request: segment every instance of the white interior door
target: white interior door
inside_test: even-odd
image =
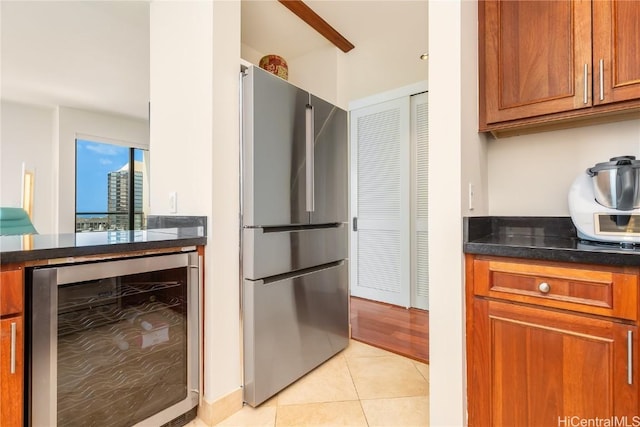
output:
[[[412,238],[411,245],[412,272],[411,283],[411,306],[422,309],[428,310],[429,306],[428,257],[428,154],[428,97],[426,92],[411,96],[410,102],[411,116],[411,122],[412,180],[411,234]]]
[[[352,214],[351,249],[351,295],[406,307],[410,306],[410,160],[410,97],[404,97],[351,111],[351,209]]]

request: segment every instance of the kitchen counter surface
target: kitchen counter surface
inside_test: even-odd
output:
[[[94,232],[42,235],[0,236],[0,263],[5,264],[44,260],[63,262],[65,259],[98,255],[153,250],[176,247],[183,247],[205,245],[207,240],[204,226],[191,227],[165,228],[147,230]]]
[[[567,262],[624,266],[640,266],[640,248],[623,249],[619,245],[599,244],[583,241],[577,238],[576,231],[569,217],[465,217],[464,222],[464,253]]]

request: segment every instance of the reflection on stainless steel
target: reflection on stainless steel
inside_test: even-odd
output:
[[[242,303],[244,379],[244,400],[254,407],[348,346],[347,190],[347,113],[340,109],[258,68],[250,67],[243,78],[242,177],[242,244],[243,294]]]
[[[253,280],[340,260],[347,258],[347,234],[348,230],[346,224],[342,223],[326,228],[315,228],[297,229],[274,232],[270,232],[262,228],[244,228],[243,233],[243,269],[244,277]]]
[[[342,261],[336,265],[297,276],[271,282],[244,280],[244,302],[247,308],[244,319],[245,355],[245,400],[252,405],[259,404],[323,362],[329,357],[346,347],[348,340],[344,329],[348,322],[348,305],[339,303],[348,297],[347,263]]]

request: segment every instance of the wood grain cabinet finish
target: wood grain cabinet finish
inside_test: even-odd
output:
[[[558,423],[562,419],[577,417],[587,420],[626,416],[629,421],[638,413],[638,397],[637,352],[632,352],[630,365],[628,347],[637,348],[637,327],[616,322],[489,300],[479,300],[474,306],[474,341],[485,344],[470,355],[474,368],[469,385],[474,392],[469,401],[469,426],[545,426],[572,425],[568,422]]]
[[[637,111],[640,107],[640,59],[637,53],[637,41],[640,37],[640,2],[608,0],[531,1],[495,0],[480,0],[479,5],[479,35],[480,131],[547,125],[588,117],[610,116],[615,112]]]
[[[569,420],[624,417],[631,421],[639,412],[638,336],[637,313],[639,268],[613,267],[473,255],[466,256],[466,294],[468,413],[470,426],[520,426],[571,425]],[[539,291],[540,279],[551,286]]]
[[[473,262],[475,278],[475,294],[489,297],[550,307],[635,321],[638,317],[638,275],[636,270],[629,271],[619,267],[596,267],[591,265],[575,264],[570,265],[550,262],[503,258],[490,258],[476,257]]]
[[[626,1],[598,0],[593,2],[593,47],[594,77],[594,101],[595,105],[631,100],[640,98],[640,57],[638,43],[640,39],[640,1]]]
[[[23,421],[24,344],[23,321],[23,268],[19,267],[13,269],[9,266],[4,268],[0,273],[0,425],[4,427],[23,426]]]

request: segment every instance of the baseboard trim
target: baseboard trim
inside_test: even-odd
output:
[[[243,407],[243,396],[242,389],[238,387],[238,389],[212,402],[208,402],[205,398],[201,399],[198,411],[198,417],[208,425],[215,425],[238,411]]]

